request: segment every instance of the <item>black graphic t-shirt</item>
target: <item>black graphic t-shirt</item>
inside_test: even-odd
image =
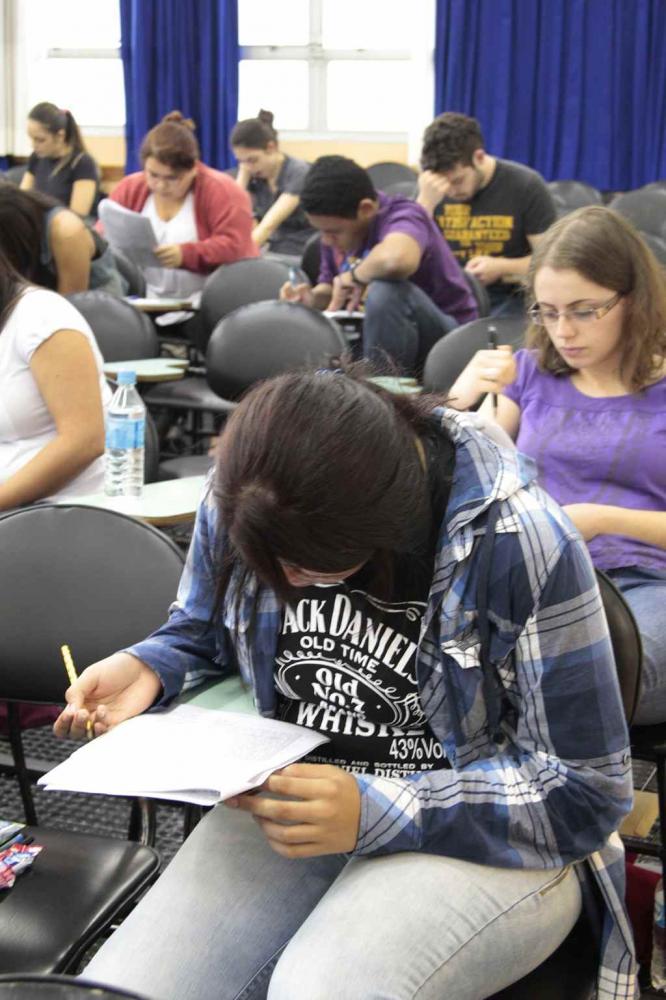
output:
[[[556,215],[552,198],[544,181],[537,172],[519,163],[497,159],[495,171],[488,185],[482,189],[468,202],[456,202],[445,198],[436,208],[433,216],[462,267],[474,256],[484,255],[520,258],[530,254],[532,249],[526,237],[541,234],[555,221]]]
[[[436,532],[429,525],[413,553],[396,558],[394,595],[389,603],[372,596],[372,571],[368,566],[341,583],[299,589],[297,602],[285,609],[276,660],[275,677],[281,719],[317,730],[332,741],[317,748],[307,760],[316,763],[332,763],[354,772],[398,776],[448,766],[441,745],[429,727],[419,701],[416,673],[416,652],[431,579]],[[427,451],[434,525],[439,525],[446,500],[453,466],[453,449],[449,441],[436,434],[424,441]]]

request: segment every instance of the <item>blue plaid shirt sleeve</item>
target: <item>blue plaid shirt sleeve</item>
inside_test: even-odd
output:
[[[210,481],[199,504],[191,543],[175,601],[170,608],[168,621],[144,640],[125,650],[145,662],[158,674],[163,686],[163,694],[158,704],[168,703],[186,687],[191,687],[209,678],[220,679],[230,672],[233,660],[226,632],[216,621],[217,577],[216,563],[218,559],[215,503]]]
[[[613,657],[594,572],[583,543],[576,537],[560,544],[553,566],[539,556],[530,555],[524,578],[532,581],[534,606],[509,655],[498,666],[509,709],[504,715],[502,744],[474,752],[474,735],[482,729],[485,718],[479,717],[480,684],[458,723],[464,726],[477,713],[477,724],[467,728],[465,748],[444,743],[455,767],[403,778],[358,775],[363,807],[356,853],[362,855],[421,850],[508,867],[556,867],[585,857],[605,841],[631,806],[631,775],[627,733],[621,707]],[[504,535],[504,555],[491,580],[491,619],[499,646],[502,632],[511,634],[512,626],[501,603],[509,589],[509,575],[517,575],[529,532]],[[476,665],[462,666],[443,653],[438,637],[424,644],[423,655],[431,660],[434,673],[463,671],[473,692]],[[438,706],[432,702],[428,713],[437,731]],[[453,707],[442,704],[443,719],[450,720]],[[457,693],[449,687],[444,699]]]

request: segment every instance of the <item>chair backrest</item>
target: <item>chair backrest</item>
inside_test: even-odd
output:
[[[646,243],[660,264],[666,268],[666,238],[662,238],[651,233],[645,232],[641,232],[640,234],[645,243]]]
[[[0,699],[61,704],[68,685],[60,653],[60,644],[69,643],[75,663],[81,668],[143,638],[165,621],[170,603],[174,600],[183,564],[182,552],[163,534],[147,524],[121,514],[95,507],[61,504],[29,507],[0,516]]]
[[[27,164],[20,164],[9,167],[2,175],[1,178],[2,181],[13,184],[19,187],[23,177],[27,171]]]
[[[402,181],[414,181],[418,175],[412,168],[403,163],[388,161],[373,164],[366,169],[376,189],[382,191],[386,190],[387,185]]]
[[[547,185],[559,214],[565,214],[578,208],[590,205],[601,204],[603,199],[600,191],[587,183],[571,180],[559,180],[550,182]]]
[[[382,189],[386,194],[397,195],[401,195],[411,200],[415,200],[418,193],[418,179],[414,176],[412,179],[393,182],[384,186]]]
[[[306,275],[312,285],[315,285],[318,281],[320,267],[321,245],[321,237],[319,232],[315,232],[306,242],[301,260],[301,269]]]
[[[478,278],[472,273],[463,268],[462,273],[475,299],[479,314],[479,318],[483,318],[488,316],[490,312],[490,300],[488,292],[486,288]]]
[[[653,234],[666,240],[666,191],[656,188],[650,190],[640,189],[617,195],[610,204],[611,208],[625,217],[641,232]]]
[[[256,382],[288,371],[314,366],[324,366],[344,352],[347,346],[344,336],[337,324],[319,312],[299,304],[280,302],[259,302],[240,308],[219,323],[210,338],[206,359],[208,384],[220,396],[227,399],[236,399]]]
[[[135,263],[120,250],[111,248],[111,252],[117,269],[127,286],[127,294],[142,297],[146,296],[146,281],[143,273]]]
[[[153,325],[149,317],[124,300],[101,290],[73,293],[68,298],[88,322],[93,331],[104,360],[108,362],[158,357],[159,353],[159,341]]]
[[[497,332],[497,344],[511,344],[516,350],[524,345],[524,335],[527,323],[526,317],[489,317],[470,322],[455,329],[442,338],[432,347],[425,361],[423,377],[424,390],[432,392],[446,392],[478,350],[487,348],[489,344],[489,327],[494,326]]]
[[[596,573],[611,639],[625,715],[628,725],[632,724],[639,699],[643,653],[640,633],[632,612],[623,595],[608,576],[598,569]]]
[[[230,264],[221,266],[208,277],[203,289],[200,308],[200,313],[202,332],[196,347],[204,353],[208,339],[218,322],[239,307],[257,302],[278,299],[280,289],[289,279],[291,269],[288,264],[280,260],[260,257],[240,260]]]

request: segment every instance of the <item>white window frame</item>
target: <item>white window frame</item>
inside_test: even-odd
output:
[[[75,48],[51,47],[46,50],[45,61],[53,59],[121,59],[121,50],[119,46],[104,48]],[[85,131],[96,136],[125,136],[125,121],[118,126],[85,123]]]
[[[330,61],[404,61],[415,67],[415,77],[419,93],[418,104],[423,104],[422,86],[424,78],[426,91],[425,104],[432,103],[434,73],[432,49],[428,47],[418,56],[409,48],[395,50],[358,48],[350,49],[324,48],[322,41],[323,17],[322,7],[324,0],[309,0],[310,43],[302,46],[239,46],[240,60],[262,60],[278,62],[284,60],[305,61],[308,66],[309,88],[309,119],[307,128],[303,130],[280,129],[280,136],[287,140],[319,141],[324,140],[359,141],[380,143],[405,142],[412,146],[412,130],[388,132],[348,131],[331,131],[326,128],[327,95],[327,68]],[[434,27],[434,0],[417,0],[421,9],[413,15],[415,19],[430,17],[430,22]],[[429,107],[425,114],[427,122],[432,117]]]

